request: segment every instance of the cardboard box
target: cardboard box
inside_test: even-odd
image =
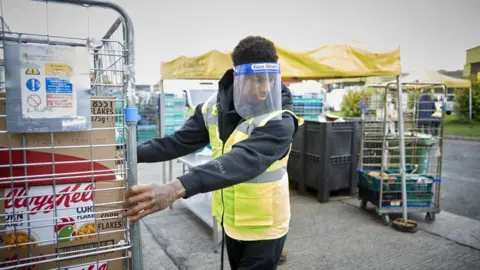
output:
[[[125,251],[120,251],[110,252],[96,256],[85,256],[71,260],[58,261],[54,262],[47,262],[54,258],[48,255],[52,254],[56,249],[43,250],[49,254],[44,254],[40,252],[32,253],[32,257],[28,256],[27,252],[22,252],[23,258],[19,260],[19,256],[15,255],[0,262],[0,268],[19,266],[14,269],[23,270],[51,270],[55,269],[70,270],[120,270],[124,269],[125,261]]]
[[[28,189],[23,187],[0,189],[0,216],[0,248],[18,243],[23,244],[20,248],[28,248],[28,243],[34,243],[33,246],[43,246],[57,243],[56,238],[58,233],[58,243],[65,243],[74,242],[86,238],[95,239],[98,231],[99,233],[124,229],[123,220],[117,217],[122,208],[122,204],[125,190],[122,181],[108,181],[106,182],[69,184],[52,186],[35,186]],[[24,236],[19,239],[15,240],[15,232]],[[27,239],[30,233],[31,241]],[[13,245],[10,250],[17,248]]]
[[[87,248],[96,248],[98,242],[100,247],[113,245],[124,239],[124,228],[123,219],[119,219],[118,215],[122,210],[122,205],[125,190],[123,186],[123,181],[104,181],[106,182],[68,184],[53,186],[35,186],[28,189],[21,187],[0,189],[0,251],[0,262],[7,262],[14,263],[18,258],[23,259],[29,258],[29,246],[34,259],[50,258],[58,252],[63,257],[71,255],[64,252],[79,251],[74,254],[81,254]],[[92,256],[92,260],[81,258],[62,262],[65,266],[99,260],[95,257],[105,259],[112,258],[111,252],[104,256]],[[51,268],[34,268],[38,269],[53,269]],[[17,239],[14,235],[20,235]]]
[[[125,259],[119,259],[121,260],[109,261],[103,261],[86,264],[75,266],[71,266],[67,268],[61,268],[61,270],[118,270],[122,270],[124,269]],[[54,269],[49,269],[52,270]]]
[[[115,116],[115,97],[92,97],[92,118],[92,132],[78,132],[39,133],[19,134],[7,134],[6,120],[4,117],[0,118],[0,188],[26,186],[31,186],[88,182],[93,181],[107,181],[116,179],[114,174],[116,153]],[[6,102],[4,93],[0,93],[0,115],[6,115]],[[97,130],[94,128],[111,128]],[[51,176],[55,171],[55,177]],[[13,164],[12,168],[9,164]]]

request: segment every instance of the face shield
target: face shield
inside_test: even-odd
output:
[[[282,109],[282,102],[280,66],[276,63],[255,63],[236,66],[234,69],[234,105],[237,112],[242,118],[247,119],[277,111]]]

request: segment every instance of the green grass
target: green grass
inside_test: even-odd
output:
[[[334,112],[330,111],[331,114],[334,115],[341,117],[342,117],[346,116],[343,114],[345,113],[341,111],[337,112]]]
[[[459,120],[456,116],[451,116],[451,115],[445,117],[445,126],[444,135],[447,136],[455,136],[476,137],[480,137],[480,122],[468,123],[464,123]]]

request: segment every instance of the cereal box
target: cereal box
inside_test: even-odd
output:
[[[119,270],[123,269],[124,262],[124,258],[119,260],[111,261],[103,261],[80,265],[67,267],[65,268],[60,268],[60,270],[115,270]],[[53,268],[55,269],[49,269],[51,270],[55,270],[58,268]]]
[[[100,262],[98,263],[89,264],[87,265],[73,266],[65,268],[61,268],[61,270],[108,270],[108,262]],[[51,269],[54,270],[56,269]],[[112,267],[111,269],[113,269]]]
[[[28,186],[76,183],[83,182],[91,182],[93,177],[94,181],[102,181],[115,180],[116,137],[115,128],[115,99],[111,97],[91,97],[91,111],[92,131],[75,132],[13,134],[7,134],[6,117],[0,118],[0,166],[0,182],[0,188],[26,186],[25,180],[29,180]],[[6,115],[6,100],[0,100],[0,114]],[[0,92],[0,99],[6,95]],[[14,166],[4,166],[10,164]],[[51,175],[55,173],[55,178]]]
[[[55,251],[64,251],[62,250],[56,250],[55,246],[45,246],[43,247],[38,247],[32,250],[31,256],[29,256],[27,250],[23,249],[19,249],[14,252],[10,251],[0,255],[0,268],[19,266],[14,269],[25,270],[51,270],[55,269],[70,270],[78,269],[85,270],[111,270],[124,269],[124,265],[126,264],[125,255],[125,251],[108,252],[95,256],[81,256],[71,260],[51,261],[55,256]],[[116,237],[110,237],[109,240],[103,240],[110,243],[119,239]],[[78,247],[82,249],[88,248],[90,244],[80,244]],[[85,240],[81,240],[80,242],[85,242]]]
[[[98,232],[121,231],[123,227],[122,220],[118,218],[118,213],[121,209],[121,204],[124,190],[120,182],[113,181],[111,182],[85,183],[70,184],[51,186],[35,186],[28,189],[23,187],[3,189],[2,200],[4,204],[0,207],[1,215],[0,220],[1,224],[0,245],[9,249],[16,249],[17,242],[21,248],[50,245],[60,243],[69,243],[85,239],[95,239]]]

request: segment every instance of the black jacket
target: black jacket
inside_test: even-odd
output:
[[[185,175],[178,177],[186,189],[187,198],[194,195],[224,188],[250,180],[263,172],[274,162],[284,157],[287,153],[298,126],[297,121],[290,114],[284,113],[281,120],[268,121],[265,126],[254,129],[249,138],[234,145],[231,151],[222,155],[214,160],[194,168]],[[166,161],[180,157],[194,152],[209,144],[209,136],[201,112],[202,103],[196,107],[194,115],[187,120],[182,128],[171,135],[150,140],[137,147],[138,162],[144,162],[149,163]],[[242,119],[235,110],[233,102],[233,70],[228,70],[219,82],[219,89],[217,101],[219,136],[224,143],[235,129]],[[282,85],[282,101],[283,109],[292,110],[293,103],[291,92],[286,86]]]

